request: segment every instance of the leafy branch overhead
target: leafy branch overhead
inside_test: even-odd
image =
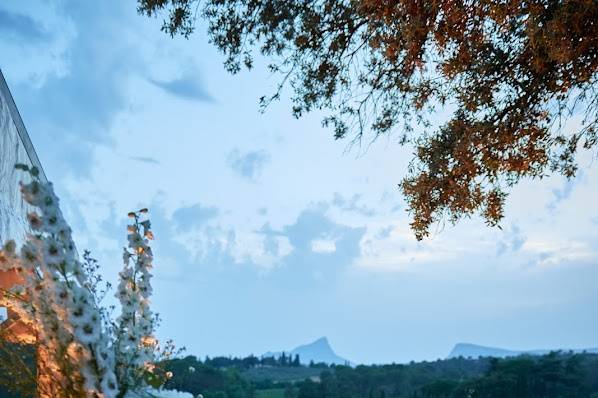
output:
[[[428,235],[430,226],[444,218],[454,222],[465,216],[481,213],[489,225],[497,225],[503,216],[504,205],[509,188],[525,177],[540,178],[552,172],[573,178],[577,169],[575,155],[579,148],[593,149],[598,141],[596,129],[598,98],[596,87],[598,60],[598,3],[593,0],[532,0],[431,1],[411,0],[203,0],[138,0],[138,12],[148,16],[166,15],[162,30],[171,35],[189,36],[194,30],[196,17],[201,16],[207,21],[210,40],[225,54],[225,68],[235,74],[244,66],[251,69],[255,50],[272,61],[271,70],[281,76],[279,90],[271,96],[262,98],[262,106],[278,98],[284,86],[292,88],[293,112],[296,118],[314,109],[330,112],[322,123],[332,128],[336,139],[350,137],[353,141],[370,140],[392,132],[398,133],[399,142],[414,146],[414,160],[399,186],[406,196],[413,218],[411,226],[419,239]],[[447,120],[440,126],[432,125],[430,116],[439,108],[449,112]]]

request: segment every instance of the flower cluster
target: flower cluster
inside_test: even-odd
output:
[[[71,235],[71,231],[65,221],[59,208],[59,202],[50,183],[44,183],[39,178],[39,171],[34,167],[16,165],[30,176],[29,183],[21,183],[21,192],[24,199],[33,209],[27,216],[31,232],[18,252],[15,243],[11,241],[6,243],[0,253],[0,270],[14,275],[18,282],[12,287],[1,291],[0,306],[6,306],[11,313],[13,322],[17,323],[13,337],[16,341],[35,342],[38,350],[37,373],[38,392],[40,397],[76,397],[111,398],[117,396],[118,389],[114,366],[114,357],[109,338],[102,326],[100,312],[94,296],[88,287],[87,275],[80,262]]]
[[[37,168],[24,165],[16,165],[28,174],[30,182],[21,184],[22,196],[32,209],[27,218],[31,232],[18,251],[15,241],[8,241],[0,251],[0,305],[8,308],[10,320],[2,324],[2,335],[17,343],[34,344],[37,351],[36,377],[37,395],[41,398],[59,397],[72,398],[123,398],[127,393],[148,396],[144,391],[161,386],[173,375],[155,364],[181,353],[170,340],[160,347],[154,336],[158,318],[150,309],[151,284],[153,255],[149,243],[153,236],[146,208],[129,214],[132,221],[128,228],[128,247],[124,249],[123,259],[124,263],[116,293],[121,305],[121,315],[113,322],[109,310],[99,305],[110,286],[100,289],[101,278],[97,261],[86,251],[81,264],[71,236],[71,231],[63,217],[51,184],[41,181]]]
[[[153,239],[150,222],[146,217],[148,209],[142,209],[136,212],[128,213],[132,223],[128,227],[128,247],[124,248],[123,257],[123,270],[119,275],[120,279],[116,294],[121,304],[121,314],[117,320],[116,339],[117,348],[116,353],[116,371],[123,390],[140,385],[148,373],[151,374],[156,360],[157,341],[153,335],[157,319],[151,311],[149,299],[152,293],[151,280],[151,272],[153,256],[149,241]]]

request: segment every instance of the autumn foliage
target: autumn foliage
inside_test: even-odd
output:
[[[598,141],[596,130],[598,97],[596,91],[596,73],[598,65],[598,3],[593,0],[550,1],[492,0],[467,1],[449,0],[262,0],[139,0],[138,12],[151,16],[166,12],[163,30],[172,35],[190,35],[196,26],[195,17],[200,14],[207,20],[210,40],[226,55],[225,67],[234,74],[243,66],[252,67],[254,48],[272,61],[271,70],[282,75],[279,90],[269,97],[262,97],[263,106],[278,98],[285,84],[292,88],[295,117],[316,109],[330,112],[323,122],[334,130],[335,138],[353,137],[353,142],[369,141],[383,134],[395,133],[400,143],[412,145],[415,154],[409,170],[400,185],[413,216],[412,227],[419,240],[428,235],[430,226],[442,220],[455,221],[479,212],[490,225],[497,225],[503,216],[504,205],[509,189],[522,178],[540,178],[552,172],[573,178],[577,169],[575,155],[580,148],[593,149]],[[439,123],[438,111],[447,117]]]

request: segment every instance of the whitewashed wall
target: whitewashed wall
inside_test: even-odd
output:
[[[39,162],[17,110],[3,75],[0,70],[0,244],[9,239],[22,240],[27,230],[27,226],[25,218],[28,208],[21,198],[18,182],[24,178],[25,174],[13,168],[17,162],[36,166],[41,169]],[[42,169],[42,177],[44,178]]]

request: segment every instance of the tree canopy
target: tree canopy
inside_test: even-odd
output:
[[[494,358],[467,359],[462,357],[426,362],[403,364],[345,366],[333,365],[322,367],[317,377],[306,375],[306,367],[267,366],[255,364],[247,366],[246,358],[236,358],[224,366],[215,364],[209,360],[202,361],[192,356],[171,359],[160,365],[174,374],[165,387],[195,394],[201,394],[206,398],[226,397],[231,398],[365,398],[525,398],[598,397],[598,354],[552,352],[543,356],[521,356],[502,359]],[[250,374],[252,369],[269,370],[267,378],[257,379]],[[288,369],[293,370],[294,379],[288,380]]]
[[[382,135],[394,133],[400,143],[412,145],[414,153],[409,169],[399,185],[405,196],[413,217],[411,226],[419,240],[428,235],[431,225],[443,220],[454,222],[476,213],[482,214],[489,226],[497,225],[503,217],[505,201],[510,188],[523,178],[541,178],[553,172],[572,179],[577,171],[576,154],[581,148],[594,149],[598,141],[597,125],[598,2],[593,0],[202,0],[138,0],[138,11],[146,16],[164,16],[163,32],[189,37],[194,31],[198,16],[206,20],[210,40],[225,56],[224,68],[233,73],[252,67],[255,51],[271,60],[270,69],[281,76],[276,93],[260,98],[263,107],[280,97],[283,87],[291,87],[294,115],[298,117],[315,109],[328,112],[322,123],[332,128],[336,139],[349,138],[352,143],[369,142]],[[440,110],[449,115],[439,125],[432,116]]]

